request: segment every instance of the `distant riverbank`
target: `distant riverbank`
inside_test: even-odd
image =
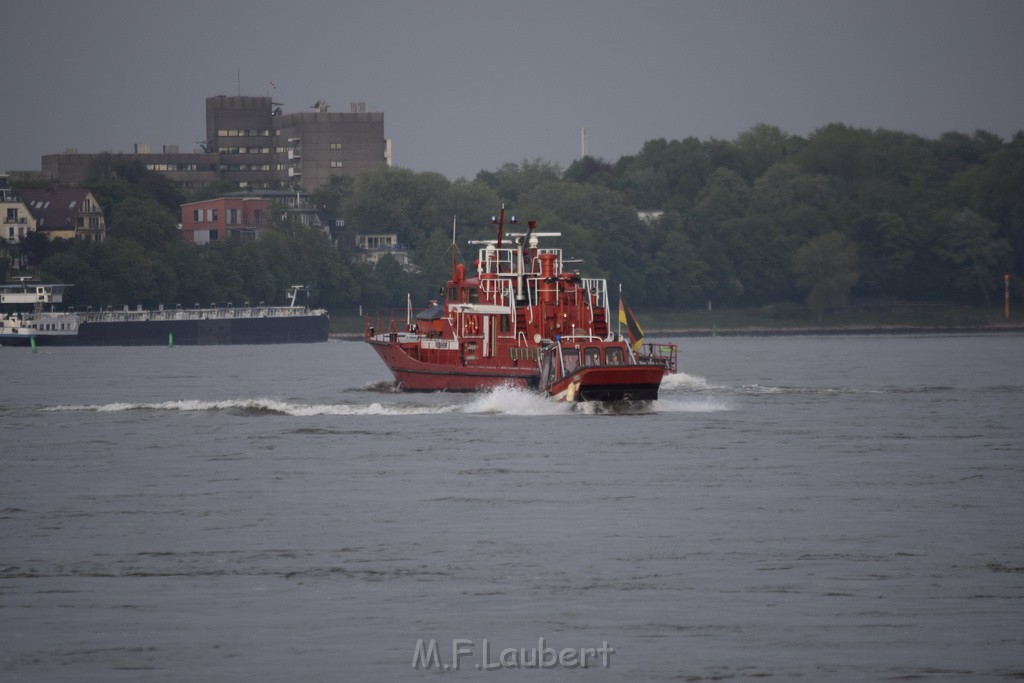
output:
[[[669,337],[699,337],[718,336],[723,337],[746,336],[881,335],[916,334],[1004,333],[1024,333],[1024,323],[977,326],[920,326],[906,325],[860,326],[755,327],[721,328],[645,329],[646,340]],[[363,337],[362,333],[348,332],[331,332],[330,339],[349,341],[361,341]]]
[[[981,333],[1024,333],[1024,324],[1006,324],[1001,325],[967,326],[922,326],[906,325],[860,326],[756,327],[721,328],[654,329],[645,331],[648,337],[751,336],[846,335],[936,334]]]
[[[1024,314],[1006,319],[1001,307],[976,307],[936,303],[897,303],[853,305],[827,312],[822,321],[816,320],[804,306],[789,304],[753,308],[677,311],[636,311],[637,316],[647,337],[757,336],[937,334],[1024,332]],[[360,340],[363,336],[363,321],[360,317],[331,315],[331,339]],[[613,329],[615,329],[615,314],[613,310]]]

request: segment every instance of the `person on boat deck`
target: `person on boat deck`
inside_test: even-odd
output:
[[[600,365],[600,353],[599,349],[591,347],[584,350],[584,365],[588,367],[596,367]]]
[[[623,362],[622,357],[622,353],[621,349],[608,349],[606,352],[606,361],[607,365],[622,365]]]
[[[579,352],[575,349],[567,349],[563,351],[563,360],[564,370],[566,374],[570,374],[576,371],[579,366]]]

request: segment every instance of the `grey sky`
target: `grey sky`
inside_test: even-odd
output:
[[[190,152],[205,133],[205,97],[239,93],[253,95],[273,94],[288,113],[306,110],[321,96],[337,111],[348,111],[351,101],[365,101],[370,110],[385,112],[385,135],[393,140],[395,164],[418,171],[438,171],[452,179],[537,157],[566,166],[580,154],[580,128],[587,127],[590,155],[611,161],[638,151],[649,138],[732,138],[760,121],[804,137],[828,122],[914,132],[931,138],[952,130],[970,133],[982,128],[1007,139],[1024,126],[1024,2],[1017,0],[660,1],[642,0],[312,0],[278,1],[14,0],[3,7],[5,76],[0,114],[0,170],[39,169],[41,155],[76,146],[80,152],[131,151],[133,143],[176,144]]]

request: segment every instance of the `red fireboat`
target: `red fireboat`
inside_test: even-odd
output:
[[[643,344],[637,333],[639,328],[620,300],[620,322],[627,322],[628,342],[611,329],[611,312],[606,279],[582,277],[578,271],[566,271],[561,249],[540,247],[540,239],[560,237],[560,233],[537,232],[535,221],[529,221],[527,233],[505,233],[505,206],[492,221],[497,227],[497,239],[468,242],[479,247],[475,275],[467,277],[465,265],[456,263],[453,237],[451,278],[442,292],[442,299],[423,309],[414,309],[409,302],[403,316],[393,314],[382,324],[366,315],[364,337],[384,361],[403,391],[477,391],[503,386],[539,389],[560,400],[577,401],[654,400],[663,375],[676,372],[677,350],[673,344]],[[582,362],[572,365],[573,351]]]

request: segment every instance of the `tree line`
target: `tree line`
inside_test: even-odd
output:
[[[234,241],[200,247],[183,242],[176,228],[180,204],[203,196],[185,195],[162,177],[137,167],[108,170],[86,184],[107,212],[109,238],[105,243],[22,244],[45,277],[75,284],[74,301],[96,305],[280,301],[288,284],[312,285],[312,302],[338,312],[402,305],[409,291],[421,305],[449,276],[453,218],[462,259],[473,262],[464,241],[492,236],[490,218],[502,203],[521,218],[537,220],[541,230],[561,231],[565,253],[583,261],[580,271],[623,285],[632,306],[643,309],[688,309],[714,303],[724,306],[808,305],[818,313],[849,300],[950,301],[988,304],[999,294],[1004,272],[1024,276],[1024,133],[1007,142],[988,132],[946,133],[936,140],[884,129],[866,130],[831,123],[803,139],[767,125],[757,125],[732,140],[649,140],[638,153],[612,162],[587,156],[565,168],[543,160],[524,160],[453,182],[436,173],[386,167],[354,178],[336,177],[314,194],[319,207],[345,219],[345,233],[336,243],[277,214],[275,229],[256,241]],[[411,249],[417,272],[405,271],[389,256],[375,266],[353,262],[355,233],[396,233]]]

